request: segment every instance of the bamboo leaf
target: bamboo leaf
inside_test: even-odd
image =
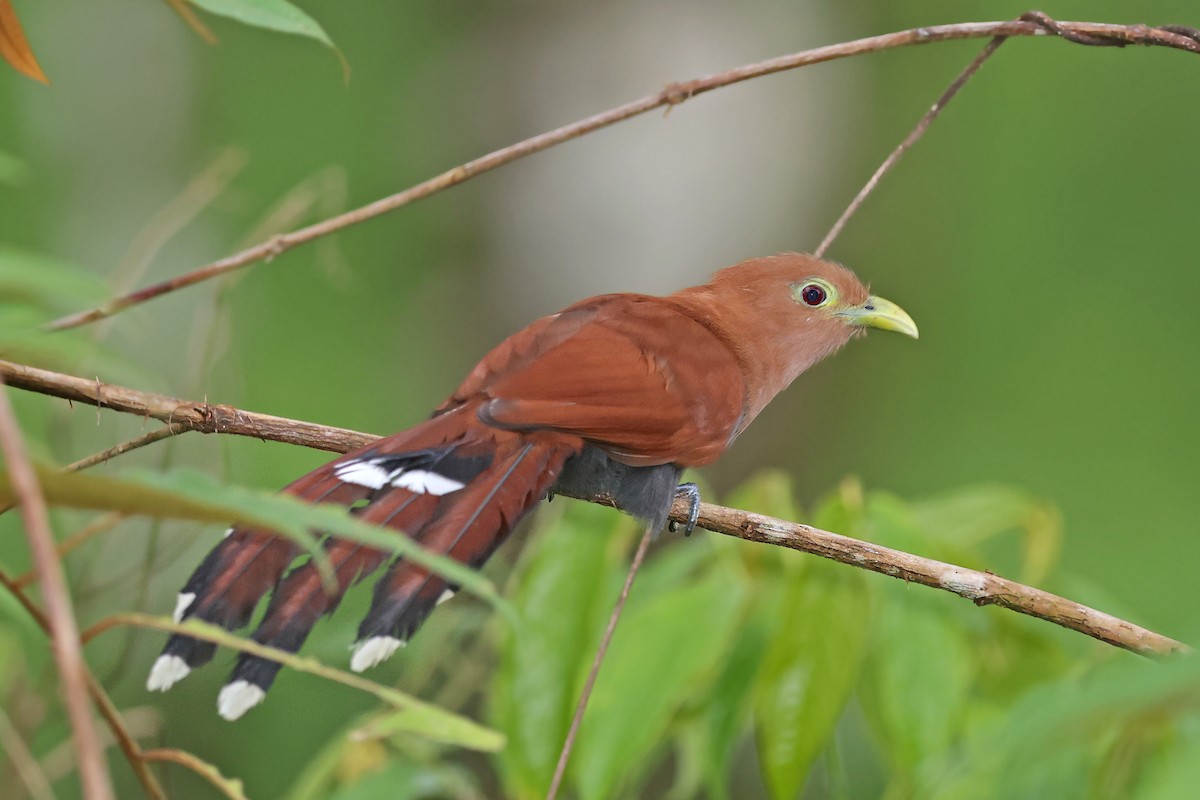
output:
[[[344,72],[348,76],[349,68],[343,55],[319,23],[299,8],[285,0],[188,0],[195,6],[215,15],[229,18],[249,26],[310,38],[328,47],[338,57]]]
[[[128,613],[110,616],[91,628],[83,637],[88,642],[101,632],[122,625],[132,625],[179,633],[281,663],[292,670],[307,673],[369,693],[393,707],[395,711],[385,716],[388,736],[403,731],[442,742],[477,750],[492,751],[500,749],[505,742],[502,735],[473,721],[418,699],[396,689],[384,686],[354,674],[325,665],[315,660],[239,637],[217,626],[195,620],[177,623],[168,618],[136,613]]]
[[[458,584],[475,595],[487,600],[511,618],[511,607],[500,598],[492,583],[474,571],[446,557],[431,553],[404,535],[360,521],[341,508],[330,505],[312,505],[289,496],[240,486],[220,484],[207,475],[186,469],[157,474],[134,469],[121,478],[61,472],[39,465],[38,476],[47,499],[51,504],[223,524],[238,523],[268,528],[295,540],[323,559],[323,551],[312,531],[320,531],[400,554]],[[6,471],[0,471],[0,502],[11,503],[14,499]]]

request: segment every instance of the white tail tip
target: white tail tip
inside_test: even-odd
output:
[[[375,666],[393,655],[397,649],[406,643],[398,638],[387,636],[374,636],[356,645],[350,664],[352,671],[361,672]]]
[[[166,691],[189,674],[191,669],[180,656],[172,655],[161,655],[153,665],[148,677],[146,686],[148,691]]]
[[[173,613],[173,618],[176,623],[181,622],[184,615],[196,599],[196,594],[193,592],[186,593],[182,592],[178,594],[176,606]]]
[[[224,686],[218,697],[218,712],[221,717],[230,721],[240,718],[246,711],[260,703],[265,696],[265,691],[260,687],[243,680],[238,680]]]

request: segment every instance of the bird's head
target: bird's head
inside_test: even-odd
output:
[[[721,330],[739,353],[750,393],[749,418],[807,368],[839,349],[849,340],[871,328],[899,332],[917,339],[918,329],[912,318],[895,303],[873,294],[848,268],[804,254],[786,253],[770,257],[752,259],[718,272],[709,284],[680,292],[674,296],[702,312],[711,327]]]
[[[876,295],[872,295],[853,273],[840,265],[802,256],[798,263],[789,266],[789,272],[806,273],[804,277],[788,282],[791,298],[808,322],[838,330],[838,324],[849,326],[851,335],[864,332],[869,328],[898,332],[916,339],[919,335],[918,329],[911,316],[895,303]]]

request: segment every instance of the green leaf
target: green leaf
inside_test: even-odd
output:
[[[324,747],[309,760],[286,794],[287,800],[359,800],[409,798],[424,798],[476,800],[482,796],[471,773],[456,763],[440,763],[434,760],[445,750],[438,745],[416,740],[410,736],[384,741],[360,737],[358,733],[364,724],[380,716],[372,713],[354,722],[345,730],[329,736]]]
[[[653,596],[639,593],[635,584],[628,607],[616,631],[590,701],[573,758],[571,775],[582,799],[626,796],[653,761],[649,756],[663,746],[668,728],[685,701],[706,696],[735,634],[744,609],[744,593],[717,572],[702,578],[690,578],[684,583]]]
[[[498,732],[479,727],[472,723],[467,731],[470,739],[464,739],[461,734],[461,718],[434,706],[423,704],[419,707],[409,707],[394,711],[383,712],[372,715],[350,733],[350,738],[355,741],[386,740],[413,733],[476,750],[492,752],[502,750],[506,738]],[[448,733],[431,734],[434,725],[446,731],[445,722],[441,715],[453,717],[454,728]]]
[[[319,23],[302,10],[285,0],[188,0],[194,5],[212,14],[232,19],[249,26],[310,38],[330,48],[338,56],[344,71],[348,73],[348,67],[342,54]]]
[[[958,622],[957,610],[969,607],[951,605],[956,601],[922,588],[891,581],[882,586],[881,605],[874,637],[874,649],[864,687],[864,710],[880,738],[893,765],[903,773],[911,773],[925,759],[942,754],[959,732],[975,671],[975,655],[969,636]],[[869,524],[882,541],[910,540],[922,536],[904,504],[896,498],[884,495],[872,497],[868,507]]]
[[[72,265],[35,253],[0,244],[0,352],[5,358],[23,361],[45,361],[76,360],[97,350],[95,342],[81,332],[45,333],[41,327],[61,311],[81,305],[95,304],[105,297],[106,289],[98,279]],[[4,168],[2,154],[0,154],[0,181]]]
[[[287,495],[220,483],[205,474],[185,469],[160,474],[134,469],[121,478],[62,472],[38,466],[38,473],[44,494],[50,504],[225,524],[236,523],[265,527],[296,540],[316,555],[319,567],[325,555],[311,531],[321,531],[400,554],[462,586],[475,595],[487,600],[510,617],[512,608],[500,598],[493,585],[475,571],[445,557],[431,553],[407,537],[390,530],[365,523],[350,515],[344,508],[327,504],[313,505]],[[0,470],[0,502],[10,503],[14,500],[6,472]]]
[[[725,500],[726,505],[733,507],[790,521],[797,522],[801,521],[801,511],[795,499],[793,483],[789,474],[779,470],[764,470],[757,473],[734,489]]]
[[[931,535],[965,544],[975,544],[1002,533],[1020,528],[1023,520],[1038,504],[1028,492],[1008,486],[996,484],[984,484],[959,488],[945,494],[910,504],[909,509],[918,526]]]
[[[512,630],[493,681],[490,721],[508,735],[509,745],[498,759],[509,797],[541,796],[549,785],[559,751],[569,725],[579,686],[578,676],[591,661],[596,632],[605,602],[610,609],[613,595],[605,590],[622,569],[625,547],[636,530],[633,521],[611,510],[589,504],[561,501],[541,510],[512,598],[519,622]]]
[[[379,717],[375,723],[382,735],[390,736],[400,732],[413,733],[437,741],[477,750],[494,751],[504,746],[504,736],[466,718],[420,700],[398,690],[384,686],[354,674],[325,665],[315,660],[239,637],[217,626],[195,620],[177,623],[168,618],[134,613],[112,615],[92,629],[97,632],[119,625],[134,625],[175,633],[182,633],[232,649],[276,661],[295,671],[307,673],[369,693],[397,709]]]
[[[706,784],[708,795],[715,798],[727,796],[730,766],[739,741],[745,733],[746,724],[752,710],[756,683],[772,633],[776,628],[775,620],[766,615],[767,609],[757,606],[749,613],[736,634],[720,674],[714,682],[709,696],[703,699],[697,727],[694,758],[699,774]]]
[[[1134,796],[1135,800],[1193,800],[1200,785],[1200,743],[1193,741],[1189,745],[1178,748],[1164,759],[1164,763],[1156,766],[1150,773]]]
[[[1092,784],[1114,779],[1113,760],[1127,760],[1126,770],[1139,768],[1138,760],[1158,759],[1165,748],[1158,745],[1139,755],[1140,746],[1131,747],[1119,741],[1145,725],[1167,731],[1156,735],[1168,744],[1174,737],[1171,729],[1197,728],[1196,699],[1200,697],[1200,660],[1194,656],[1176,656],[1164,661],[1149,661],[1130,654],[1115,653],[1110,661],[1084,674],[1077,671],[1046,682],[1024,694],[1020,699],[999,708],[990,721],[970,726],[962,754],[945,761],[940,775],[928,775],[925,784],[939,800],[981,795],[978,787],[991,787],[989,794],[997,798],[1130,796],[1124,780],[1108,786]]]
[[[724,664],[709,694],[700,703],[699,713],[687,735],[686,747],[681,753],[676,787],[684,797],[697,792],[695,786],[689,794],[685,787],[703,781],[708,795],[715,798],[728,797],[729,770],[739,742],[745,735],[754,705],[756,684],[767,651],[781,625],[777,609],[782,586],[791,581],[810,560],[799,554],[778,548],[713,536],[716,553],[730,568],[727,580],[740,586],[753,601],[732,642]],[[766,470],[756,474],[734,489],[724,501],[728,505],[787,520],[802,520],[801,511],[795,501],[791,477],[782,471]]]
[[[363,776],[354,782],[336,789],[333,793],[325,796],[329,800],[417,800],[470,800],[484,796],[463,772],[444,767],[391,762],[379,770]]]
[[[941,496],[911,504],[909,510],[916,525],[929,535],[960,545],[974,545],[1009,532],[1022,533],[1022,572],[1020,578],[1024,583],[1039,583],[1057,563],[1062,543],[1061,515],[1053,505],[1040,501],[1026,491],[1001,485],[987,484],[962,488]]]
[[[922,760],[942,754],[960,730],[975,668],[975,660],[969,639],[953,619],[933,599],[917,593],[931,594],[926,590],[898,585],[888,587],[883,597],[874,639],[875,650],[864,687],[864,709],[880,737],[893,764],[904,770],[914,770]]]
[[[830,740],[856,682],[862,664],[870,616],[869,588],[863,575],[836,564],[813,560],[787,585],[781,587],[777,606],[770,610],[782,619],[765,657],[757,689],[755,716],[760,765],[771,798],[796,798],[804,786],[813,763]]]

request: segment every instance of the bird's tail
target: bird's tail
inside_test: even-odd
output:
[[[523,515],[545,495],[567,460],[583,446],[578,438],[552,433],[521,433],[496,430],[480,424],[471,407],[459,407],[415,427],[352,452],[294,482],[283,491],[313,502],[349,505],[365,521],[394,529],[417,540],[427,549],[473,567],[481,566]],[[326,585],[311,558],[283,574],[301,551],[291,540],[265,529],[234,527],[198,567],[178,596],[175,618],[196,618],[233,630],[246,625],[263,595],[274,587],[274,594],[253,637],[257,642],[290,651],[297,651],[318,619],[334,610],[347,590],[385,563],[390,553],[356,542],[329,537],[323,543],[336,585]],[[442,578],[398,557],[378,582],[371,608],[361,625],[351,667],[359,672],[385,659],[410,637],[440,600],[453,590]],[[243,653],[217,702],[221,715],[233,720],[262,699],[278,671],[280,664]],[[148,689],[163,691],[212,658],[215,645],[178,634],[171,636],[149,675]]]

